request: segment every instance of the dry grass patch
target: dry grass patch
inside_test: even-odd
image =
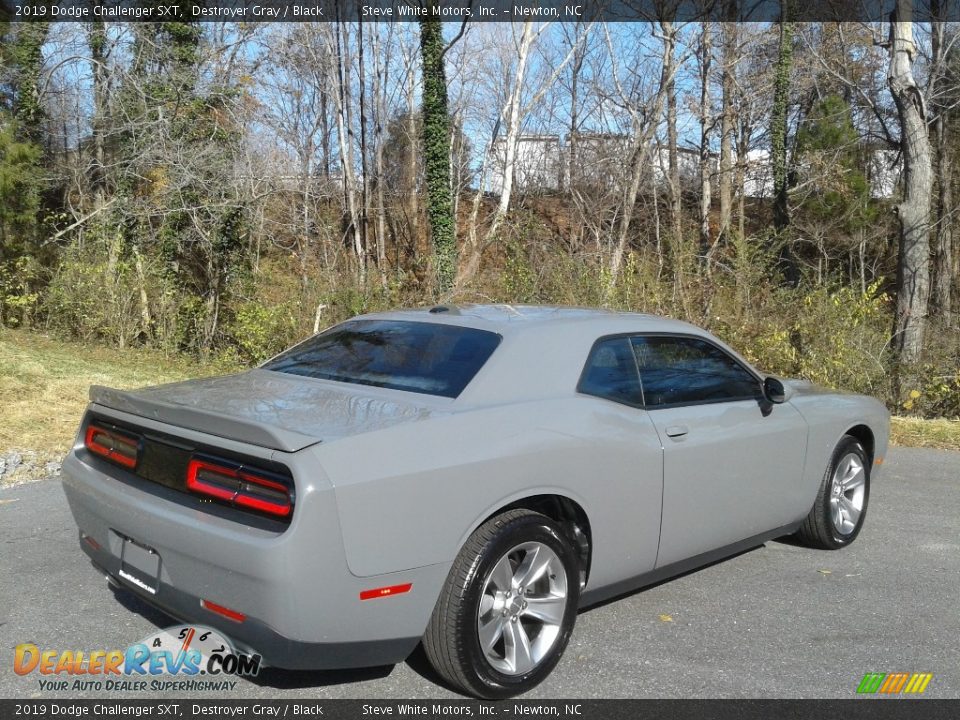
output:
[[[938,419],[931,420],[912,417],[893,417],[891,423],[891,443],[898,446],[933,448],[960,451],[960,420]]]
[[[3,411],[0,426],[0,453],[16,450],[34,451],[37,464],[60,459],[71,445],[88,399],[89,385],[99,384],[120,388],[130,388],[228,372],[238,368],[223,363],[203,364],[155,351],[139,349],[119,349],[54,340],[36,333],[0,329],[0,407]]]

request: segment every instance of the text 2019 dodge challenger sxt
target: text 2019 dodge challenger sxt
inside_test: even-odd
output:
[[[887,451],[889,415],[874,398],[828,392],[762,375],[724,344],[695,326],[652,316],[582,309],[493,306],[443,306],[360,316],[312,337],[252,371],[125,392],[95,386],[74,448],[63,465],[64,486],[86,553],[109,577],[175,617],[213,626],[276,667],[339,668],[400,662],[421,642],[440,676],[464,691],[482,697],[506,697],[531,689],[558,664],[579,608],[789,533],[821,549],[851,544],[865,521],[871,476]]]

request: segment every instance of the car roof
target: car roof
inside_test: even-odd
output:
[[[744,359],[705,330],[685,322],[648,314],[576,307],[493,304],[465,304],[428,307],[369,314],[354,319],[370,319],[434,323],[474,328],[498,333],[503,339],[499,347],[454,402],[458,406],[469,407],[566,396],[573,393],[593,345],[600,337],[644,333],[682,334],[709,338],[749,366]]]
[[[498,304],[445,304],[436,306],[368,314],[361,317],[372,319],[386,319],[449,324],[488,330],[505,336],[513,333],[526,332],[535,327],[548,327],[559,331],[564,327],[590,325],[590,332],[597,332],[597,336],[622,332],[666,332],[704,334],[702,329],[685,322],[649,314],[583,307]]]

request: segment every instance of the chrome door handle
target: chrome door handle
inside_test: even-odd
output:
[[[665,429],[666,435],[672,438],[681,437],[687,435],[688,431],[687,426],[681,425],[674,426],[670,426]]]

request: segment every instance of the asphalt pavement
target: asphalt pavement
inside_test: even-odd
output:
[[[816,551],[779,541],[581,613],[565,656],[553,674],[526,698],[851,698],[866,672],[933,672],[925,697],[960,698],[960,452],[893,448],[873,488],[865,527],[853,546],[837,552]],[[102,692],[40,691],[37,673],[19,677],[13,670],[14,646],[29,641],[46,650],[119,650],[172,622],[127,593],[113,594],[77,546],[76,531],[58,479],[0,489],[0,698],[42,698],[103,697]],[[419,650],[405,664],[362,671],[290,672],[269,669],[253,680],[240,679],[230,698],[342,698],[409,699],[458,697],[438,684]],[[223,693],[188,693],[192,697],[223,698]],[[142,693],[112,693],[111,697],[152,697]]]

